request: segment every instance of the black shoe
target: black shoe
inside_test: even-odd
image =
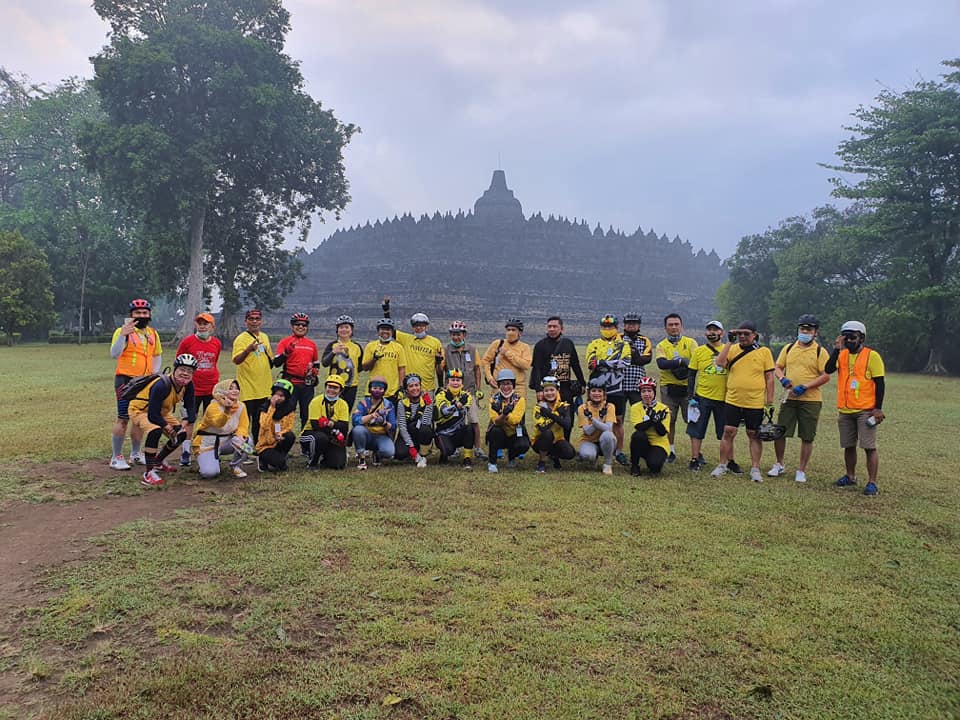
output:
[[[742,475],[744,472],[742,468],[732,459],[727,463],[727,469],[731,472],[738,475]]]
[[[671,451],[666,461],[667,463],[671,463],[671,464],[675,462],[677,458],[674,452],[672,451]]]
[[[638,477],[642,474],[641,473],[639,466],[631,466],[630,471],[630,475],[633,477]]]
[[[554,458],[553,461],[553,468],[558,470],[562,468],[559,458]]]
[[[702,468],[706,466],[707,462],[702,453],[699,453],[697,459],[698,464]]]
[[[263,458],[258,456],[257,459],[257,465],[258,471],[262,473],[269,471],[269,464],[264,461]]]
[[[438,465],[447,465],[449,462],[449,456],[444,454],[440,454]]]
[[[698,471],[701,469],[701,465],[697,459],[691,459],[687,468],[691,471]]]
[[[626,455],[622,451],[615,454],[615,458],[616,462],[621,465],[625,466],[629,465],[629,461]]]

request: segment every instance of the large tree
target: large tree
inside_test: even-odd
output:
[[[15,334],[27,328],[48,326],[53,317],[53,295],[50,289],[51,282],[49,265],[44,252],[18,232],[0,231],[0,331],[6,334],[8,343],[12,343]]]
[[[943,359],[947,344],[948,318],[958,313],[960,276],[960,73],[960,59],[944,63],[955,70],[941,82],[922,81],[903,93],[884,89],[872,107],[859,107],[853,115],[857,122],[848,128],[854,135],[840,145],[837,153],[842,163],[828,167],[855,178],[851,181],[843,177],[834,178],[835,196],[856,199],[872,208],[872,230],[884,238],[888,255],[899,260],[895,275],[888,277],[899,285],[897,297],[891,299],[890,316],[919,324],[918,345],[928,353],[924,372],[945,374]]]
[[[305,93],[300,69],[282,50],[290,16],[278,0],[95,0],[94,9],[111,25],[110,43],[94,60],[95,82],[109,119],[91,126],[82,143],[92,166],[98,169],[114,191],[145,214],[149,262],[158,277],[166,279],[169,291],[186,290],[183,335],[189,332],[205,291],[216,283],[228,298],[245,289],[236,283],[265,284],[281,290],[290,264],[271,265],[270,256],[277,257],[276,229],[305,238],[314,216],[328,210],[338,215],[349,199],[341,152],[356,128],[342,122]],[[220,221],[241,216],[239,225]],[[214,273],[203,265],[217,262]],[[206,232],[209,223],[217,229],[212,235]]]

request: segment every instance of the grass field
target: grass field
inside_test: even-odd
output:
[[[788,442],[788,476],[755,485],[743,476],[717,479],[685,469],[690,445],[679,439],[680,461],[658,479],[572,470],[537,477],[529,456],[523,469],[497,474],[403,467],[308,474],[300,465],[287,475],[221,483],[238,489],[166,521],[130,523],[94,540],[106,551],[85,562],[52,569],[45,579],[51,598],[25,613],[10,637],[0,639],[0,671],[32,676],[30,692],[44,701],[29,712],[49,718],[571,718],[960,718],[960,490],[953,476],[960,381],[893,374],[889,379],[881,441],[880,497],[830,485],[843,472],[830,391],[806,486],[792,482],[798,444]],[[46,475],[36,472],[44,463],[108,458],[112,367],[104,346],[0,349],[0,503],[13,513],[19,501],[40,502],[141,493],[134,474]],[[173,482],[198,482],[195,473],[180,473]],[[740,437],[735,455],[743,464],[747,445]],[[706,441],[704,453],[715,461],[716,441]],[[9,706],[0,715],[24,717]],[[774,457],[766,447],[764,471]]]

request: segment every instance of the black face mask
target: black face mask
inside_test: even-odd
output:
[[[750,341],[746,343],[740,342],[742,343],[739,343],[741,349],[746,350],[747,350],[753,347],[755,343],[752,341]]]
[[[152,318],[146,317],[141,317],[139,318],[135,318],[135,324],[137,328],[142,329],[146,328],[149,324]]]
[[[862,345],[862,341],[858,340],[847,339],[844,343],[845,347],[849,352],[854,353],[858,352]]]

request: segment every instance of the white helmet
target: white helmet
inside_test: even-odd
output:
[[[426,314],[421,312],[419,312],[412,315],[410,319],[411,326],[412,325],[420,323],[429,324],[430,320]]]
[[[864,323],[857,321],[846,321],[841,328],[841,334],[848,332],[858,332],[865,337],[866,335],[866,329]]]

